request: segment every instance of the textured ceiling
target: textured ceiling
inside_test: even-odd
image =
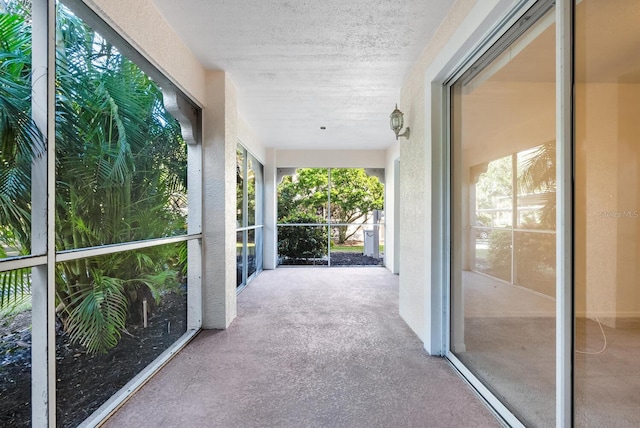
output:
[[[286,149],[382,149],[391,145],[395,138],[388,124],[390,114],[399,98],[400,88],[410,69],[454,2],[450,0],[273,0],[192,0],[188,1],[154,0],[159,11],[207,69],[226,70],[238,89],[239,110],[265,146]]]

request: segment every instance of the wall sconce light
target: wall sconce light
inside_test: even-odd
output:
[[[406,127],[405,131],[402,133],[400,133],[404,123],[403,114],[397,107],[397,103],[394,110],[390,116],[390,127],[394,132],[396,136],[396,140],[398,140],[398,137],[404,137],[409,139],[410,133],[410,128]]]

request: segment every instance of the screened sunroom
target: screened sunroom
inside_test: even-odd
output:
[[[640,334],[638,129],[636,93],[640,79],[637,0],[439,0],[287,2],[283,1],[57,0],[0,0],[0,425],[42,427],[163,425],[276,426],[441,426],[630,427],[640,424],[637,352]]]

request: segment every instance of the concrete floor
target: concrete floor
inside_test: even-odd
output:
[[[261,273],[238,297],[238,317],[227,330],[202,332],[119,410],[104,426],[111,427],[497,427],[501,425],[466,384],[443,359],[426,355],[419,340],[398,315],[398,278],[382,268],[281,268]]]

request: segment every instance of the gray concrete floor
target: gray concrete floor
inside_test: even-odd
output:
[[[419,340],[398,315],[398,278],[382,268],[281,268],[261,273],[238,297],[238,317],[227,330],[202,332],[106,422],[108,427],[500,427],[498,422],[465,382],[457,376],[444,359],[427,355]]]

